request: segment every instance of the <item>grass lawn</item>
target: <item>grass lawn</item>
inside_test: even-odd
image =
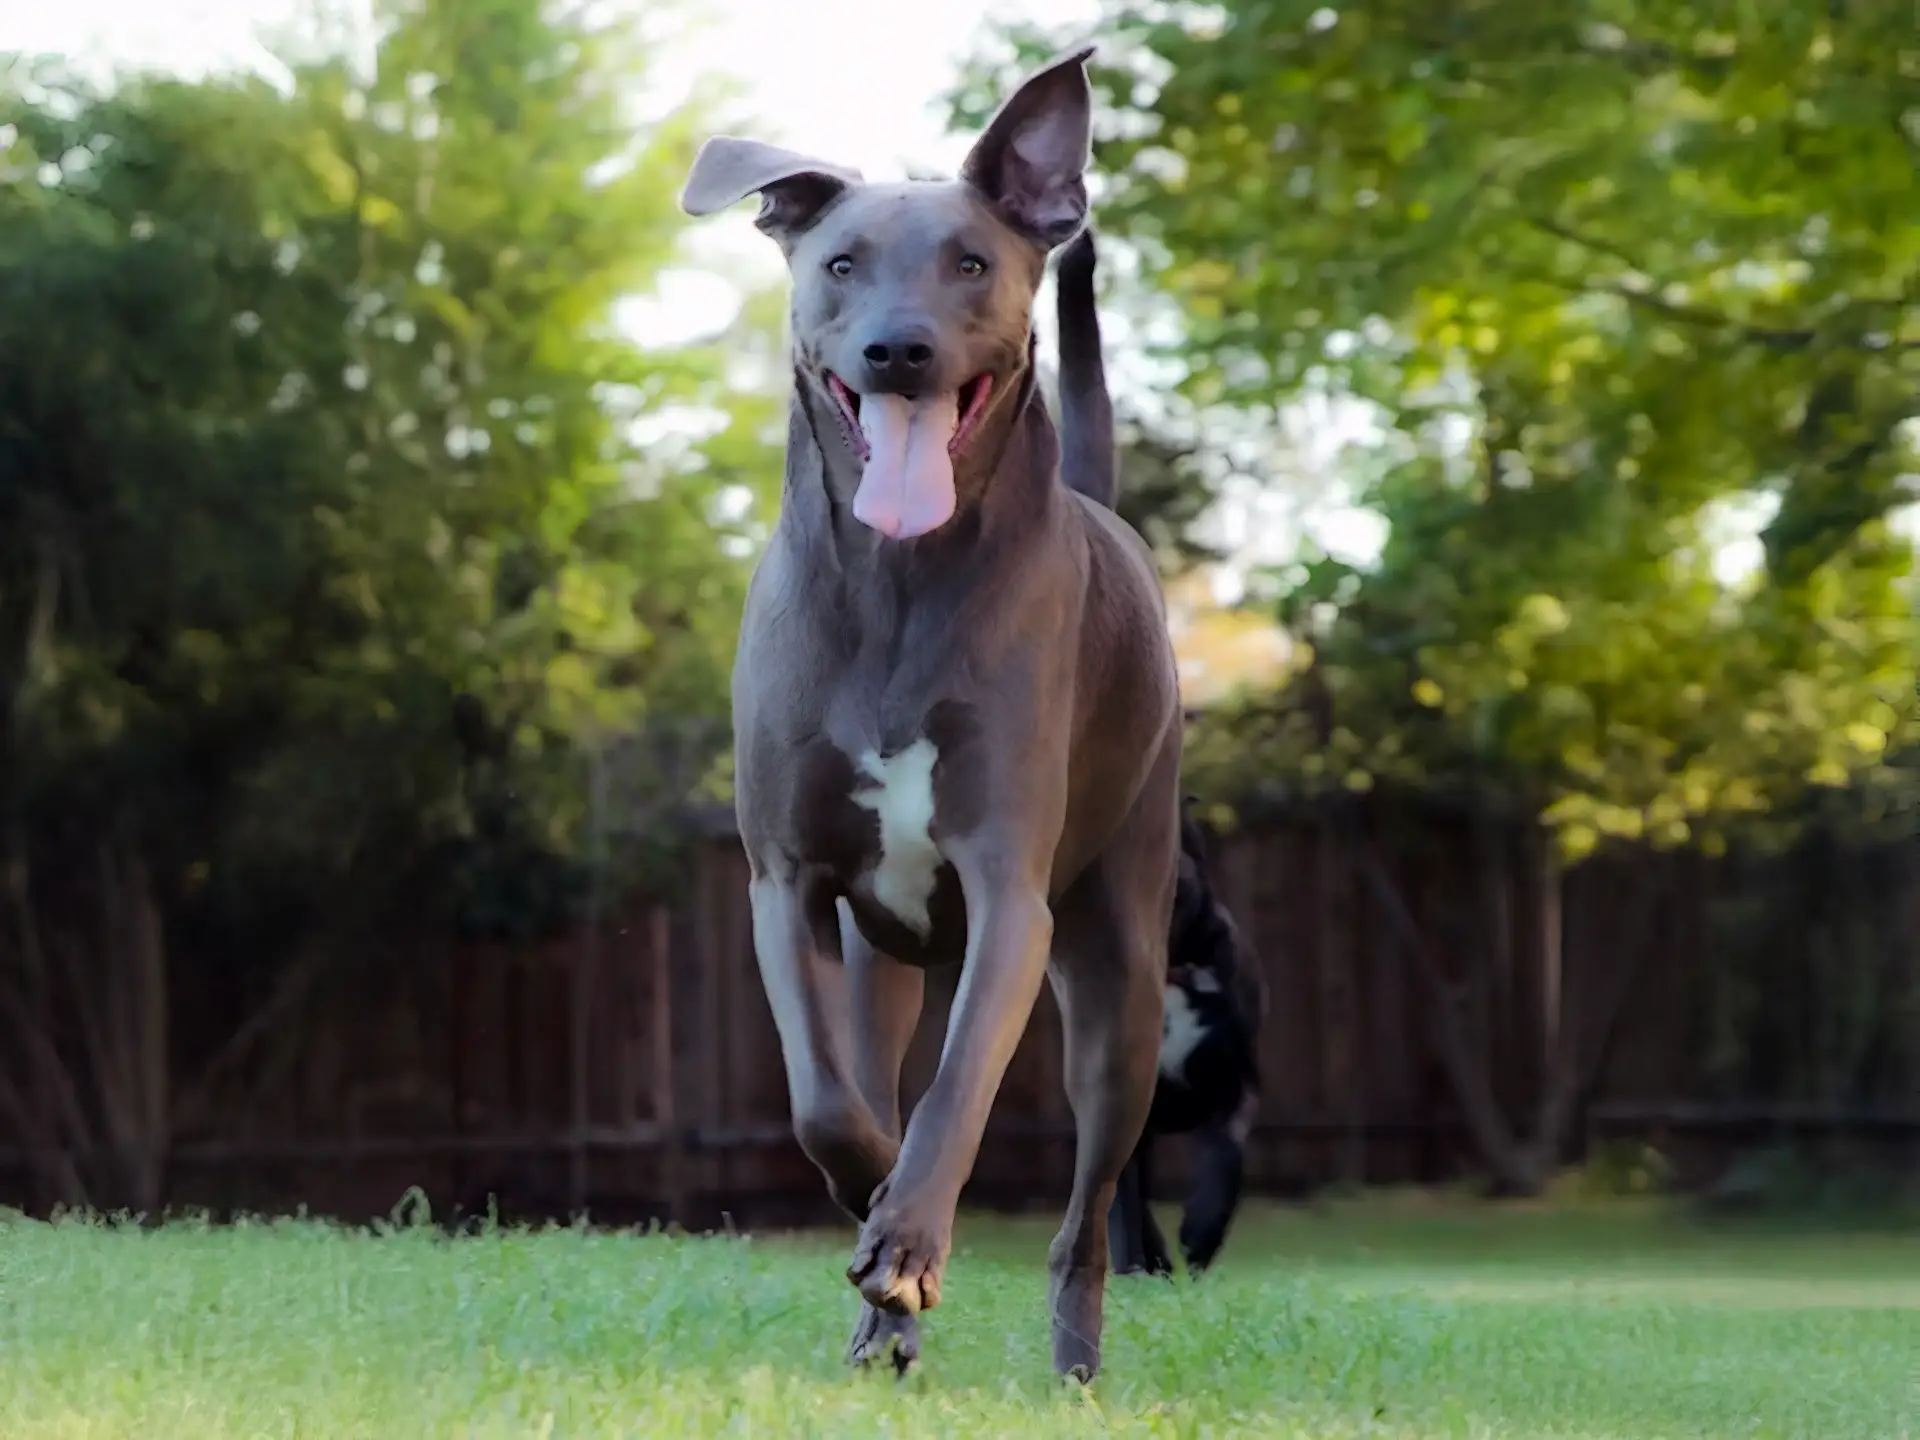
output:
[[[1806,1436],[1827,1440],[1920,1436],[1920,1235],[1707,1229],[1651,1210],[1496,1210],[1411,1198],[1244,1214],[1217,1272],[1203,1283],[1116,1282],[1110,1290],[1105,1374],[1088,1394],[1048,1382],[1044,1306],[1045,1223],[964,1217],[942,1308],[926,1318],[923,1366],[909,1382],[843,1373],[839,1358],[855,1297],[840,1275],[851,1235],[728,1240],[556,1232],[449,1240],[422,1229],[378,1236],[292,1223],[221,1231],[187,1226],[152,1233],[0,1222],[0,1438],[139,1437],[143,1440],[464,1436],[1077,1436]]]

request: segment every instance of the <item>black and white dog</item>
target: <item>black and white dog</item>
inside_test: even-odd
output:
[[[1217,1256],[1237,1206],[1242,1183],[1244,1147],[1251,1131],[1258,1098],[1257,1037],[1266,1002],[1258,964],[1211,885],[1202,831],[1188,813],[1182,819],[1180,868],[1170,935],[1169,964],[1158,1080],[1147,1128],[1120,1179],[1110,1218],[1111,1250],[1116,1273],[1172,1274],[1173,1266],[1164,1239],[1150,1211],[1152,1143],[1157,1135],[1192,1133],[1198,1138],[1199,1156],[1177,1236],[1190,1272],[1201,1273]]]

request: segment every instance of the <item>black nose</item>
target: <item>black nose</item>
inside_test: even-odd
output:
[[[871,385],[877,389],[908,388],[923,382],[935,358],[935,349],[925,332],[904,332],[866,345],[862,352]]]

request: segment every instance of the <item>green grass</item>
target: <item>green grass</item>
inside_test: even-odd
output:
[[[1706,1229],[1651,1210],[1497,1210],[1408,1198],[1244,1216],[1219,1270],[1204,1283],[1116,1282],[1110,1292],[1105,1374],[1089,1394],[1047,1380],[1042,1224],[964,1217],[942,1309],[927,1317],[923,1369],[907,1383],[843,1373],[839,1358],[854,1299],[841,1276],[849,1236],[697,1239],[558,1232],[450,1240],[420,1229],[379,1236],[292,1223],[219,1230],[185,1225],[155,1232],[0,1222],[0,1436],[223,1440],[259,1437],[584,1436],[1078,1436],[1736,1436],[1899,1437],[1920,1434],[1920,1237]]]

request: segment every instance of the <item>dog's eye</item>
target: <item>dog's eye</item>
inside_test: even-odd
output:
[[[970,278],[976,278],[986,273],[988,266],[986,260],[975,254],[968,253],[962,256],[957,264],[961,274]]]
[[[826,267],[831,274],[838,278],[845,278],[850,275],[854,267],[854,262],[851,256],[844,254],[835,257],[829,261]]]

